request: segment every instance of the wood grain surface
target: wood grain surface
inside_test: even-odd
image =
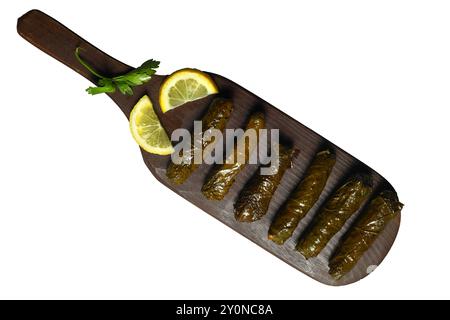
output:
[[[281,135],[292,143],[299,152],[293,163],[293,167],[286,172],[279,187],[273,197],[268,212],[263,219],[253,223],[240,223],[235,220],[233,212],[233,204],[245,183],[256,169],[254,165],[247,166],[237,178],[228,195],[221,201],[209,201],[201,194],[201,187],[211,166],[203,165],[181,186],[174,186],[167,180],[165,173],[170,156],[153,155],[141,150],[144,162],[156,179],[168,188],[279,258],[305,274],[325,284],[332,285],[343,285],[352,283],[365,277],[374,267],[380,264],[392,246],[400,226],[400,215],[388,224],[386,228],[352,271],[336,282],[328,273],[328,259],[344,234],[367,203],[347,221],[344,227],[328,244],[318,257],[306,260],[294,248],[300,236],[324,202],[341,183],[350,175],[357,172],[365,172],[372,176],[374,183],[374,194],[382,190],[392,187],[382,176],[360,161],[302,124],[260,98],[233,82],[219,75],[210,73],[219,88],[221,96],[232,99],[235,107],[227,128],[241,128],[245,126],[245,120],[256,107],[264,111],[268,128],[279,128]],[[66,65],[90,81],[95,83],[95,78],[79,64],[74,55],[76,47],[82,47],[82,57],[103,74],[114,76],[128,71],[132,68],[104,53],[49,16],[37,10],[33,10],[19,18],[17,28],[19,34],[35,46]],[[268,228],[276,213],[300,179],[317,151],[326,144],[335,151],[337,160],[324,191],[318,201],[302,221],[292,237],[282,246],[277,245],[267,239]],[[162,115],[158,102],[159,87],[165,76],[155,75],[147,84],[134,88],[134,96],[125,96],[119,93],[108,94],[128,118],[133,106],[142,95],[148,94],[163,125],[169,135],[176,128],[191,128],[194,120],[199,120],[214,97],[210,96],[184,105]],[[269,273],[268,277],[278,277]]]

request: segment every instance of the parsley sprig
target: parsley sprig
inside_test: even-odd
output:
[[[160,62],[152,59],[145,62],[139,67],[125,74],[114,77],[105,77],[98,72],[80,57],[80,48],[78,47],[75,51],[75,55],[78,61],[90,72],[95,76],[99,78],[97,87],[90,87],[86,89],[87,93],[94,95],[102,93],[114,93],[118,88],[120,92],[125,95],[132,95],[133,93],[132,87],[135,86],[140,85],[150,80],[152,75],[155,74]]]

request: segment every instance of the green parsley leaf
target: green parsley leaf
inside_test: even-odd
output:
[[[88,93],[93,95],[103,93],[114,93],[118,88],[120,92],[125,95],[132,95],[133,93],[132,87],[143,84],[150,80],[152,75],[157,71],[155,69],[159,67],[160,62],[152,59],[145,62],[139,67],[123,75],[121,75],[111,78],[103,76],[82,59],[79,54],[81,48],[77,47],[75,51],[75,56],[80,63],[90,72],[94,75],[99,78],[97,87],[90,87],[86,90]]]

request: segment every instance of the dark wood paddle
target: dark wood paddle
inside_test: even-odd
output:
[[[325,199],[351,174],[363,171],[371,175],[374,182],[374,192],[387,188],[393,188],[382,176],[352,156],[289,116],[235,83],[219,75],[210,73],[220,90],[220,94],[233,100],[235,108],[228,124],[228,128],[239,128],[245,125],[245,120],[255,107],[262,109],[266,116],[268,128],[279,128],[282,135],[293,143],[294,147],[300,151],[293,163],[293,167],[287,171],[271,202],[268,214],[261,220],[250,224],[236,222],[233,213],[233,205],[239,192],[255,170],[255,166],[247,166],[237,179],[229,193],[223,201],[209,201],[199,192],[210,167],[203,164],[182,186],[174,186],[167,179],[165,173],[170,157],[154,155],[141,150],[144,162],[157,180],[176,193],[300,271],[323,283],[331,285],[342,285],[354,282],[366,276],[373,267],[379,265],[393,244],[400,224],[400,215],[390,223],[352,271],[337,282],[328,273],[328,260],[340,240],[360,211],[352,216],[341,231],[332,239],[317,258],[306,260],[294,249],[300,235],[323,204]],[[119,75],[131,70],[132,68],[104,53],[49,16],[37,10],[32,10],[18,19],[17,30],[21,36],[35,46],[61,62],[95,84],[96,79],[75,59],[74,52],[77,47],[83,48],[82,56],[97,70],[106,75]],[[319,200],[303,220],[292,237],[283,246],[278,246],[267,239],[268,228],[276,212],[299,181],[315,154],[324,143],[334,149],[337,159],[336,165]],[[145,94],[149,96],[162,123],[169,135],[176,128],[192,128],[192,121],[200,118],[214,97],[210,96],[184,105],[162,115],[158,102],[159,87],[165,76],[155,75],[147,84],[133,88],[135,94],[128,97],[117,92],[108,95],[128,118],[133,107],[139,98]],[[268,275],[276,280],[277,274]]]

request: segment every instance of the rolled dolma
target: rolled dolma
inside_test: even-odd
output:
[[[324,188],[334,165],[336,161],[335,155],[329,150],[324,150],[316,154],[316,155],[303,178],[275,218],[270,227],[268,235],[269,239],[278,244],[282,244],[291,237],[301,219],[305,216],[318,199]]]
[[[237,201],[234,206],[235,210],[235,220],[242,222],[253,222],[259,219],[266,214],[272,197],[276,190],[287,168],[290,168],[293,155],[293,150],[280,145],[279,148],[279,165],[277,170],[271,175],[262,175],[259,169],[244,188],[240,194]]]
[[[251,145],[250,140],[248,144],[244,142],[244,155],[238,154],[238,152],[243,152],[238,150],[238,144],[235,144],[233,152],[229,155],[229,159],[226,160],[224,164],[215,166],[212,172],[208,177],[202,188],[202,192],[205,196],[207,198],[211,200],[222,200],[228,192],[234,182],[236,177],[245,166],[249,159],[255,145]],[[246,130],[256,130],[256,138],[258,138],[259,130],[265,128],[265,121],[264,114],[260,112],[252,114],[246,126]],[[245,139],[244,135],[241,139]]]
[[[230,100],[217,98],[212,102],[207,112],[202,119],[202,127],[203,133],[208,130],[215,129],[222,131],[224,130],[232,112],[233,108],[232,102]],[[192,145],[187,158],[183,159],[183,163],[177,164],[170,162],[166,172],[167,177],[175,184],[181,184],[197,169],[199,165],[194,163],[194,152],[195,154],[194,140],[192,140]],[[212,141],[202,140],[202,149],[206,148]]]
[[[362,256],[369,248],[388,223],[399,214],[403,206],[398,200],[397,195],[391,191],[384,191],[372,200],[367,208],[354,226],[337,249],[330,261],[329,265],[330,269],[329,272],[334,278],[339,279],[353,268]]]
[[[302,237],[296,248],[306,259],[317,256],[331,239],[343,226],[348,219],[359,209],[361,205],[372,190],[371,179],[365,175],[357,175],[338,189],[330,199],[328,199],[324,207],[313,220],[313,226],[304,237]]]

